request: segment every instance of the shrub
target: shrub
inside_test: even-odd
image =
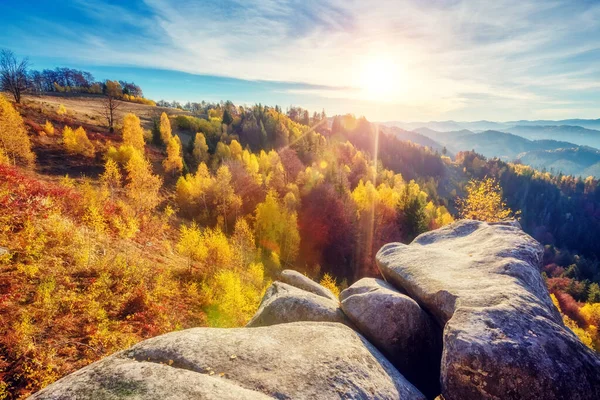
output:
[[[67,151],[72,153],[79,154],[83,155],[87,157],[95,157],[95,147],[88,138],[85,130],[81,127],[77,128],[74,132],[70,127],[66,126],[63,130],[63,143]]]
[[[46,120],[46,122],[43,128],[43,131],[48,135],[54,135],[55,131],[55,129],[53,125],[50,121]]]

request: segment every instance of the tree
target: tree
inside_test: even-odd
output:
[[[116,111],[120,108],[121,104],[119,100],[122,95],[122,89],[120,85],[117,81],[113,81],[107,80],[105,83],[105,98],[103,104],[103,109],[105,118],[106,117],[110,133],[114,133],[114,125],[115,115]]]
[[[129,113],[124,116],[123,123],[123,128],[122,132],[124,144],[132,146],[143,153],[144,149],[144,132],[141,126],[141,121],[134,113]]]
[[[231,114],[227,108],[226,108],[223,114],[222,121],[222,123],[228,126],[233,122],[233,118],[231,115]]]
[[[65,126],[63,130],[63,143],[67,151],[72,153],[79,154],[83,155],[87,157],[95,157],[95,148],[89,139],[83,127],[79,127],[74,132],[69,126]]]
[[[0,94],[0,153],[14,165],[18,163],[30,166],[35,162],[35,156],[31,149],[31,144],[22,118],[9,101]]]
[[[111,198],[114,198],[115,192],[121,187],[122,181],[122,176],[119,169],[118,165],[113,159],[109,158],[105,164],[105,170],[100,179],[102,185],[105,189],[109,191]]]
[[[13,96],[16,103],[20,103],[22,94],[27,88],[28,82],[27,73],[28,63],[28,59],[26,58],[18,60],[12,51],[8,50],[2,50],[0,53],[0,86],[2,90],[9,92]]]
[[[271,190],[268,194],[264,202],[259,204],[256,208],[256,221],[255,225],[257,242],[262,247],[278,254],[283,262],[290,263],[294,261],[298,253],[300,242],[300,237],[297,224],[297,213],[291,210],[287,210],[281,203],[278,198],[276,192]]]
[[[163,166],[167,172],[176,171],[181,172],[183,168],[183,161],[181,153],[181,143],[179,137],[175,135],[170,138],[167,144],[167,158],[162,162]]]
[[[160,201],[159,194],[160,187],[162,186],[162,181],[159,176],[152,174],[151,166],[140,151],[135,150],[127,163],[125,168],[127,172],[127,179],[126,192],[132,203],[139,211],[149,211],[155,208]]]
[[[466,219],[472,219],[489,222],[496,222],[511,218],[514,216],[513,212],[506,204],[503,199],[502,190],[497,180],[493,178],[486,178],[482,180],[471,179],[466,187],[467,197],[458,200],[457,204],[460,211],[460,217]]]
[[[161,141],[166,145],[168,144],[170,140],[172,135],[172,131],[170,121],[166,113],[162,112],[160,119],[160,128],[159,126]]]
[[[204,134],[198,131],[195,136],[194,141],[193,151],[192,153],[195,159],[198,163],[207,162],[209,157],[208,148]]]

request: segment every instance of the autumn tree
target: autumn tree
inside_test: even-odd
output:
[[[0,89],[9,92],[13,96],[16,103],[20,103],[23,92],[27,89],[28,85],[27,71],[28,65],[28,59],[26,58],[19,60],[12,51],[4,49],[0,53]]]
[[[161,115],[160,120],[160,124],[159,128],[161,140],[162,140],[163,144],[168,145],[169,142],[172,136],[172,131],[170,121],[166,113],[164,111]]]
[[[83,155],[87,157],[95,157],[95,147],[89,139],[83,127],[80,127],[74,130],[66,125],[63,130],[63,143],[67,151],[71,153],[79,154]]]
[[[489,222],[497,222],[514,217],[514,212],[504,203],[502,190],[497,180],[493,178],[486,178],[482,180],[471,179],[466,187],[466,197],[458,199],[457,204],[460,211],[460,217],[466,219],[472,219]]]
[[[163,162],[163,166],[167,172],[181,172],[183,168],[183,160],[181,152],[181,142],[178,136],[176,134],[175,136],[171,136],[167,144],[167,156]]]
[[[139,211],[149,211],[155,208],[160,201],[159,194],[160,187],[162,186],[162,181],[159,176],[152,174],[151,165],[139,150],[134,151],[126,165],[127,177],[126,192],[132,203]]]
[[[112,158],[108,158],[105,164],[105,170],[100,179],[102,185],[109,193],[111,198],[114,198],[116,191],[121,188],[122,182],[122,176],[117,163]]]
[[[257,242],[262,247],[278,254],[282,262],[289,264],[295,260],[298,252],[300,241],[300,237],[297,224],[297,215],[296,211],[287,209],[278,198],[277,193],[270,190],[264,202],[259,204],[256,209],[256,221],[255,226]]]
[[[0,95],[0,153],[14,165],[19,164],[30,166],[35,162],[35,156],[31,149],[31,145],[23,119],[13,106],[4,96]]]
[[[120,108],[121,104],[120,99],[122,95],[122,90],[121,86],[118,81],[113,81],[107,80],[105,83],[105,97],[103,103],[103,113],[107,120],[108,125],[110,133],[114,132],[114,124],[116,111]]]
[[[194,159],[199,163],[203,162],[207,162],[209,157],[208,148],[204,134],[198,131],[195,136],[194,140],[193,153]]]
[[[124,116],[123,123],[123,127],[122,131],[123,139],[124,144],[132,146],[143,153],[145,144],[144,139],[144,131],[141,125],[141,121],[134,113],[129,113]]]

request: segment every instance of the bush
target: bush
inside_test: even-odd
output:
[[[74,132],[70,127],[66,126],[63,130],[63,143],[67,151],[71,153],[79,154],[83,155],[87,157],[95,157],[95,147],[88,138],[85,130],[81,127],[77,128]]]

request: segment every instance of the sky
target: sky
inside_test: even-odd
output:
[[[208,101],[231,100],[237,104],[296,105],[316,112],[325,109],[328,115],[351,113],[374,121],[489,120],[600,118],[600,1],[582,0],[380,0],[376,2],[347,0],[211,0],[73,0],[67,1],[33,0],[0,0],[0,47],[29,58],[34,69],[67,66],[91,71],[97,79],[131,80],[142,87],[147,98],[183,101]]]

